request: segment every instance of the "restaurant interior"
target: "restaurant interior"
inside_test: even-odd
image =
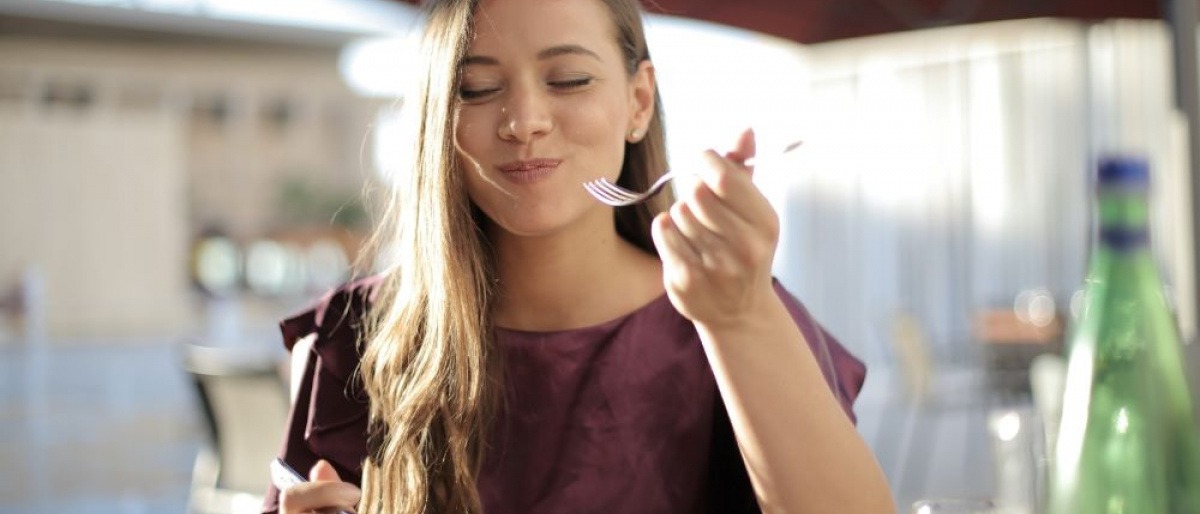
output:
[[[389,143],[406,137],[398,123],[419,19],[414,4],[398,0],[0,0],[0,465],[0,514],[36,512],[115,514],[258,512],[292,399],[279,321],[351,277],[390,175],[407,159]],[[671,168],[697,167],[705,148],[723,148],[743,127],[754,127],[762,150],[802,138],[802,149],[756,170],[755,180],[780,215],[782,230],[773,273],[869,370],[855,409],[858,429],[888,478],[899,513],[929,498],[985,499],[1013,514],[1042,514],[1048,462],[1061,410],[1064,348],[1082,306],[1095,217],[1091,181],[1098,157],[1115,151],[1141,155],[1151,164],[1151,243],[1193,375],[1197,375],[1195,216],[1197,116],[1195,8],[1172,10],[1177,2],[1059,2],[1018,12],[1017,3],[948,0],[689,2],[647,2],[647,33],[664,99]]]

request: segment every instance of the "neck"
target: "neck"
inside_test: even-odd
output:
[[[587,327],[620,317],[648,303],[663,293],[660,264],[658,259],[619,237],[609,215],[606,228],[565,230],[553,235],[532,237],[516,236],[495,228],[491,230],[496,249],[497,271],[501,286],[495,312],[495,322],[499,327],[535,331],[548,331]]]

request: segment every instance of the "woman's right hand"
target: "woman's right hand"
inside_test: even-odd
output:
[[[339,512],[353,512],[361,497],[361,490],[350,483],[342,482],[335,469],[326,460],[320,460],[309,472],[309,482],[295,485],[280,493],[280,514],[335,514]]]

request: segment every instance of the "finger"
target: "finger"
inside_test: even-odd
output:
[[[338,481],[321,481],[298,484],[280,493],[280,512],[286,514],[293,514],[306,512],[327,510],[352,512],[361,498],[361,491],[352,484]]]
[[[309,476],[311,482],[330,481],[341,481],[340,477],[336,470],[327,460],[321,459],[310,469]]]
[[[774,211],[765,197],[753,182],[751,176],[732,162],[718,155],[713,150],[707,150],[704,155],[710,166],[703,166],[700,174],[702,182],[709,187],[716,196],[726,204],[731,211],[752,225]]]
[[[696,252],[700,264],[705,270],[717,272],[722,275],[733,275],[738,274],[749,260],[744,257],[745,250],[754,247],[748,240],[740,248],[736,248],[726,239],[705,227],[697,217],[688,203],[681,202],[673,206],[671,212],[671,219],[679,229],[680,233],[689,241]]]
[[[748,126],[739,136],[734,148],[724,154],[725,158],[745,167],[744,162],[756,155],[756,138],[753,129]]]
[[[687,242],[679,232],[668,213],[660,213],[652,222],[651,235],[660,256],[668,267],[681,268],[700,264],[700,258],[693,247]]]
[[[691,212],[699,222],[705,228],[719,236],[727,244],[736,244],[736,241],[751,233],[753,227],[735,213],[702,181],[697,181],[688,193],[680,199],[688,204]]]
[[[702,259],[706,253],[717,246],[725,244],[721,237],[705,226],[695,215],[691,206],[684,200],[673,205],[670,210],[671,221],[675,224],[679,231],[690,245]]]

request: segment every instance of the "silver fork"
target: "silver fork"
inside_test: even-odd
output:
[[[640,193],[617,185],[604,178],[598,179],[583,183],[583,187],[597,200],[608,205],[619,207],[632,205],[640,203],[658,194],[669,181],[682,175],[682,172],[668,171],[657,180],[645,191]],[[802,145],[803,141],[795,141],[786,146],[782,150],[761,156],[752,157],[745,162],[745,166],[751,166],[764,160],[773,159],[788,153]]]

